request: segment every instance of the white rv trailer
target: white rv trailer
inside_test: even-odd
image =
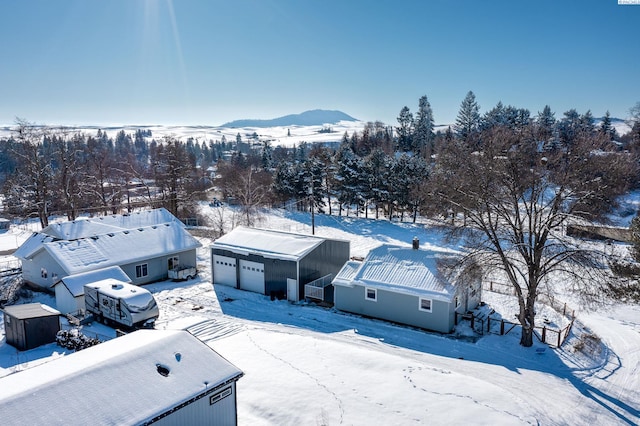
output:
[[[92,313],[97,320],[108,325],[119,325],[131,328],[153,328],[155,321],[159,315],[159,310],[153,295],[146,289],[114,279],[105,279],[84,286],[85,305],[87,313]]]

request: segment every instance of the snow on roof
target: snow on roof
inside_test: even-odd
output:
[[[64,285],[74,297],[76,297],[84,294],[84,285],[89,284],[107,279],[113,279],[130,284],[130,279],[119,266],[112,266],[106,268],[85,272],[67,276],[53,284],[52,288],[58,285]]]
[[[54,240],[54,238],[50,236],[38,233],[34,233],[12,254],[17,258],[22,260],[30,258],[43,248],[43,243],[50,242]]]
[[[337,281],[344,284],[349,284],[355,277],[359,267],[362,265],[362,261],[347,261],[343,266],[334,279],[333,282],[334,283]]]
[[[3,425],[48,424],[141,424],[217,386],[240,378],[243,374],[240,370],[187,331],[175,330],[140,330],[32,368],[0,378],[0,409]]]
[[[103,216],[98,216],[87,219],[78,219],[73,221],[54,223],[47,226],[41,232],[57,239],[66,240],[72,240],[110,233],[128,229],[133,229],[166,223],[175,223],[184,228],[184,224],[164,208],[156,209],[126,214]]]
[[[198,248],[202,245],[182,227],[173,223],[164,223],[164,224],[145,227],[70,241],[54,241],[45,243],[44,247],[59,263],[67,273],[74,274],[91,270],[104,268],[109,266],[129,264],[139,261],[192,249]]]
[[[237,227],[229,233],[216,240],[212,245],[212,248],[228,250],[240,254],[256,253],[265,257],[269,257],[292,260],[297,260],[303,257],[324,241],[324,238],[309,235],[297,234],[271,230],[241,227]]]
[[[406,247],[387,245],[383,245],[371,250],[363,262],[348,262],[335,278],[344,277],[343,279],[334,280],[334,284],[346,286],[360,285],[408,294],[438,298],[449,302],[453,297],[456,289],[437,271],[437,258],[443,255],[433,251],[419,250]],[[359,268],[354,272],[349,269],[355,267]]]
[[[40,303],[30,303],[28,304],[22,304],[5,306],[3,309],[5,313],[19,319],[27,319],[60,315],[60,312],[53,308]]]

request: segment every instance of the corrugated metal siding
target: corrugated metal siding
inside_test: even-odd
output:
[[[299,293],[300,297],[303,297],[305,284],[331,273],[335,277],[345,263],[349,260],[350,252],[350,244],[348,241],[332,240],[325,240],[322,244],[317,247],[300,261],[300,270]],[[325,301],[333,302],[333,292],[325,292]]]
[[[297,274],[297,267],[296,262],[288,260],[284,260],[269,258],[265,258],[259,255],[252,254],[246,255],[238,254],[228,250],[212,248],[212,255],[219,255],[231,257],[240,260],[246,260],[264,264],[265,295],[269,295],[273,292],[281,292],[286,296],[287,286],[287,278],[298,279]]]
[[[408,295],[377,289],[377,301],[365,300],[365,287],[357,285],[353,287],[335,286],[335,307],[340,310],[382,319],[445,333],[452,331],[454,324],[453,304],[432,299],[432,312],[421,311],[418,307],[419,300],[417,296]]]
[[[200,425],[233,426],[237,425],[236,392],[236,388],[235,381],[217,391],[207,395],[169,414],[153,423],[154,425],[169,426]],[[228,387],[231,387],[231,394],[219,400],[211,405],[211,398]]]

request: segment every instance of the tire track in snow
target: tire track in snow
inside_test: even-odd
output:
[[[193,325],[187,328],[188,331],[200,340],[206,343],[239,333],[246,328],[244,324],[233,322],[219,318],[215,319],[209,319]]]

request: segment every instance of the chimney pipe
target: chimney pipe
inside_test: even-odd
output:
[[[414,250],[418,250],[419,248],[419,239],[416,237],[414,237],[412,241],[412,247]]]

